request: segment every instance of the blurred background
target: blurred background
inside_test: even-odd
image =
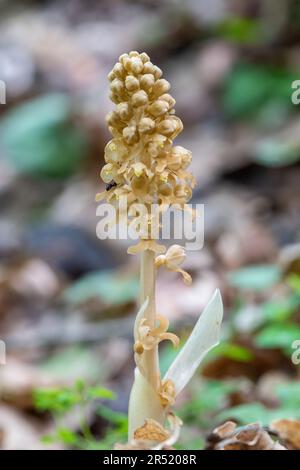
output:
[[[171,329],[185,339],[215,288],[221,288],[226,311],[222,344],[211,352],[189,388],[178,399],[177,413],[185,421],[177,448],[198,449],[205,447],[207,433],[230,417],[242,425],[258,420],[267,425],[277,417],[300,418],[300,365],[292,363],[293,346],[300,337],[300,107],[291,104],[292,82],[300,77],[300,4],[297,0],[118,0],[16,1],[0,0],[0,79],[6,83],[6,104],[0,104],[0,337],[7,344],[6,366],[0,366],[0,449],[78,448],[111,448],[115,442],[125,442],[127,402],[133,378],[132,331],[138,293],[138,258],[126,255],[126,247],[119,241],[98,241],[95,232],[97,222],[95,194],[103,189],[99,174],[103,161],[103,148],[109,137],[104,118],[112,106],[108,99],[107,75],[121,54],[131,50],[146,51],[171,83],[171,92],[177,101],[176,113],[184,122],[184,131],[175,142],[193,151],[192,170],[198,182],[192,202],[205,203],[205,247],[200,252],[189,254],[184,268],[193,274],[193,287],[185,287],[176,273],[160,273],[157,287],[158,309],[170,319]],[[175,354],[171,347],[161,346],[161,369],[165,370]]]

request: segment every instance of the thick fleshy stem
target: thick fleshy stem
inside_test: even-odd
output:
[[[156,280],[155,253],[149,250],[147,250],[141,253],[140,284],[140,303],[143,304],[148,297],[149,301],[148,306],[145,312],[144,316],[151,329],[155,329],[156,317],[155,284]],[[160,375],[158,361],[158,347],[154,346],[151,350],[144,352],[143,365],[145,372],[145,376],[148,381],[156,391],[158,388]]]
[[[163,406],[159,395],[160,381],[160,377],[158,357],[158,346],[154,345],[151,349],[142,351],[142,365],[143,375],[140,371],[138,366],[135,371],[135,378],[130,397],[128,417],[129,421],[128,440],[134,439],[134,432],[149,419],[153,419],[161,424],[164,424],[165,418],[165,410]],[[140,284],[141,288],[140,295],[140,301],[142,306],[147,299],[147,307],[144,313],[144,317],[151,329],[155,329],[156,323],[155,282],[156,280],[155,254],[152,250],[145,250],[141,255]]]

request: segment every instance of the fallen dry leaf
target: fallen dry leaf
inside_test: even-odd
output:
[[[117,443],[114,448],[116,450],[142,450],[146,449],[151,450],[173,450],[173,444],[178,440],[182,423],[180,419],[172,413],[169,413],[168,417],[169,429],[164,428],[161,424],[152,419],[146,420],[145,424],[136,430],[134,434],[134,438],[131,442],[124,444]]]
[[[289,449],[300,450],[300,420],[288,419],[283,419],[279,420],[276,420],[271,423],[270,428],[271,430],[276,432],[281,440],[282,440]]]
[[[273,440],[270,434],[262,427],[260,423],[255,423],[240,427],[237,427],[236,423],[229,421],[214,430],[208,438],[208,442],[207,449],[212,450],[287,450],[281,444]]]

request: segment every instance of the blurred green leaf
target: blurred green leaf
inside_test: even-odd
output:
[[[219,357],[225,357],[232,360],[242,362],[248,362],[253,359],[253,355],[251,351],[247,348],[236,344],[224,341],[214,348],[212,358]]]
[[[300,305],[300,300],[299,296],[291,295],[284,299],[279,299],[275,301],[271,301],[264,303],[261,307],[261,314],[265,321],[272,322],[276,322],[289,320],[293,316],[297,309]]]
[[[258,43],[262,38],[262,32],[259,23],[255,20],[249,18],[243,17],[232,16],[227,18],[218,25],[217,33],[227,40],[236,42],[240,44],[251,44]]]
[[[277,385],[275,389],[275,393],[284,407],[293,408],[298,408],[300,411],[300,383],[298,382],[288,382],[290,383],[285,383]]]
[[[61,427],[57,429],[57,436],[59,440],[68,445],[76,445],[79,439],[77,435],[70,429],[65,427]]]
[[[196,387],[192,391],[192,398],[186,403],[182,407],[179,411],[180,417],[185,421],[195,422],[205,424],[211,421],[211,413],[221,409],[226,405],[228,394],[232,392],[237,388],[235,383],[216,380],[209,380],[198,383]]]
[[[280,280],[281,276],[281,272],[280,268],[276,265],[253,265],[232,272],[228,274],[228,279],[231,285],[237,288],[242,289],[254,291],[262,291],[271,287],[275,285]]]
[[[286,117],[286,110],[295,111],[291,101],[291,83],[297,78],[294,73],[287,71],[250,63],[238,63],[232,70],[226,80],[223,95],[223,104],[225,113],[230,117],[236,119],[250,119],[258,117],[263,113],[266,108],[276,104],[277,113],[280,108],[282,108]]]
[[[51,444],[55,443],[56,439],[56,437],[52,435],[45,435],[41,437],[41,442],[45,444]]]
[[[237,421],[241,424],[248,424],[252,422],[260,421],[264,425],[269,425],[272,420],[285,418],[300,419],[300,385],[297,381],[291,383],[284,383],[276,386],[274,392],[280,401],[280,405],[275,409],[270,409],[258,402],[254,402],[252,403],[239,405],[223,411],[218,416],[218,420],[223,421],[229,419],[233,419]]]
[[[115,400],[116,398],[116,396],[114,392],[103,387],[89,387],[87,391],[88,395],[89,398],[94,399],[100,398],[102,399],[111,400]]]
[[[300,276],[296,274],[293,274],[289,275],[287,280],[288,284],[296,293],[300,295]],[[300,299],[299,300],[300,302]]]
[[[300,160],[300,146],[299,142],[294,142],[282,141],[272,138],[264,139],[264,140],[256,145],[254,154],[254,158],[257,162],[266,166],[275,167],[279,167],[293,164]]]
[[[99,298],[103,301],[109,304],[116,305],[122,304],[133,301],[137,298],[139,290],[138,278],[126,277],[128,278],[117,276],[114,272],[108,271],[97,271],[85,275],[64,291],[63,296],[66,301],[70,303],[80,303],[88,300],[92,298]]]
[[[288,353],[286,354],[291,354],[292,348],[291,350],[292,344],[295,340],[300,339],[300,326],[296,324],[288,323],[284,323],[280,323],[274,324],[267,326],[258,333],[255,338],[255,344],[260,347],[265,348],[278,348],[282,349]]]
[[[74,126],[71,121],[71,103],[69,98],[62,94],[49,94],[32,100],[16,107],[8,113],[1,123],[0,130],[4,148],[8,158],[15,166],[18,171],[49,177],[62,177],[68,175],[74,171],[85,154],[86,148],[86,140],[82,131]]]
[[[63,388],[51,388],[46,389],[36,389],[33,394],[34,403],[36,408],[41,411],[50,411],[56,413],[64,413],[70,410],[81,401],[80,395],[72,390]]]
[[[115,426],[118,433],[122,433],[126,435],[127,435],[128,425],[128,418],[126,414],[119,412],[113,410],[103,405],[102,405],[97,408],[97,414],[102,417],[106,419],[107,421]]]
[[[269,418],[268,411],[261,403],[257,402],[252,403],[239,405],[223,411],[218,415],[220,422],[230,419],[233,419],[237,421],[241,424],[247,424],[258,421],[265,425],[269,424]]]
[[[72,347],[68,347],[60,350],[51,356],[44,362],[40,366],[40,368],[49,374],[53,374],[57,377],[67,378],[74,381],[78,377],[82,377],[89,380],[99,379],[99,372],[101,372],[101,376],[105,376],[106,372],[103,365],[99,368],[99,361],[92,352],[92,351],[85,347],[81,346],[76,346]],[[86,364],[90,364],[87,369]]]

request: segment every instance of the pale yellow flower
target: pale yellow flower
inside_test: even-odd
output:
[[[171,271],[180,273],[183,277],[184,282],[188,285],[192,283],[192,279],[190,275],[184,270],[179,267],[184,262],[186,257],[186,253],[184,248],[178,245],[172,245],[167,251],[165,255],[161,255],[156,258],[155,263],[157,268],[164,266]]]
[[[159,324],[157,327],[151,329],[147,322],[148,321],[144,318],[141,320],[137,329],[137,333],[134,348],[135,353],[141,354],[145,351],[153,349],[157,345],[164,340],[170,340],[176,348],[179,344],[179,338],[175,334],[167,332],[169,325],[169,321],[163,316],[158,315],[157,320]]]
[[[176,399],[176,395],[175,386],[172,380],[168,379],[170,380],[162,380],[160,384],[159,394],[161,401],[161,402],[164,407],[169,406],[173,406],[175,403]]]

